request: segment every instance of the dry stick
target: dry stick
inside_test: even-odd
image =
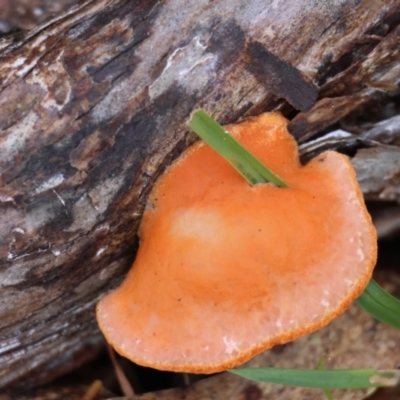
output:
[[[103,383],[99,380],[95,380],[90,386],[85,393],[82,398],[82,400],[95,400],[103,388]]]
[[[133,397],[135,394],[133,389],[122,368],[118,362],[116,358],[114,349],[107,343],[107,347],[110,358],[112,362],[113,368],[117,379],[121,389],[124,395],[128,397]]]

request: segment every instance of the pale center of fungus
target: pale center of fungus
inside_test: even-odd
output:
[[[190,209],[186,210],[181,210],[175,213],[170,233],[175,236],[207,242],[214,242],[221,238],[226,227],[222,217],[218,212],[207,210]]]

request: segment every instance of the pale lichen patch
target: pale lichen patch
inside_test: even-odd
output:
[[[216,55],[207,51],[207,46],[205,46],[200,38],[197,36],[186,46],[178,48],[170,55],[162,72],[159,76],[149,87],[149,94],[151,98],[156,98],[166,91],[175,83],[179,84],[185,88],[188,92],[192,92],[200,88],[209,78],[208,74],[214,75],[215,71]],[[201,74],[197,71],[201,67]]]
[[[45,70],[38,69],[34,69],[31,75],[26,78],[26,82],[35,84],[40,86],[46,94],[42,102],[42,106],[49,109],[54,108],[60,110],[70,101],[72,90],[68,74],[63,65],[63,60],[64,50],[61,50],[50,63],[43,62],[47,64]]]
[[[35,124],[39,121],[39,117],[35,112],[29,113],[16,124],[8,131],[6,130],[2,133],[3,137],[1,144],[0,155],[0,165],[8,162],[12,162],[19,152],[20,153],[25,148],[26,144],[35,128]]]
[[[59,186],[64,180],[65,179],[63,174],[61,173],[57,173],[59,174],[54,175],[48,179],[40,185],[35,189],[35,194],[37,194],[53,188]]]
[[[98,249],[95,256],[98,257],[102,254],[103,254],[103,253],[106,249],[107,248],[103,247],[99,249]]]
[[[5,339],[0,342],[0,354],[5,353],[18,347],[22,344],[21,343],[18,339],[13,338],[9,338],[11,339],[5,340]]]

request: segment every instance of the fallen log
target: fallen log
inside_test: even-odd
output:
[[[400,3],[393,0],[333,1],[328,4],[306,0],[288,3],[284,9],[274,3],[227,1],[208,2],[172,0],[168,1],[94,0],[84,2],[26,32],[17,32],[0,39],[0,291],[0,387],[14,384],[37,385],[69,371],[95,355],[104,343],[94,320],[94,306],[99,298],[118,284],[134,257],[137,239],[136,233],[146,197],[154,181],[170,162],[194,139],[184,124],[192,110],[201,107],[223,124],[267,110],[279,109],[292,119],[291,130],[298,140],[304,142],[321,132],[357,107],[380,96],[397,92],[400,75],[398,66]]]

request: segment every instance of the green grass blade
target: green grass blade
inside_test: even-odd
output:
[[[287,187],[287,185],[276,175],[264,165],[253,155],[247,150],[206,113],[202,109],[193,113],[188,123],[189,127],[198,135],[220,155],[224,158],[244,177],[249,184],[253,185],[259,183],[263,183],[270,182],[279,187]]]
[[[394,297],[377,284],[374,280],[371,280],[362,294],[356,301],[358,305],[375,318],[387,324],[400,329],[400,300]]]
[[[333,395],[330,389],[325,389],[327,388],[323,389],[324,391],[325,397],[326,395],[327,400],[334,400]]]
[[[324,366],[325,363],[328,357],[325,355],[321,357],[319,361],[316,369],[319,370],[323,370]],[[333,395],[330,389],[324,388],[323,389],[324,393],[327,399],[328,400],[333,400]]]
[[[323,389],[354,389],[387,386],[394,386],[400,383],[400,371],[396,370],[380,371],[373,369],[346,369],[324,370],[309,370],[291,369],[269,368],[238,368],[229,371],[245,378],[257,381],[295,386],[308,387]]]

